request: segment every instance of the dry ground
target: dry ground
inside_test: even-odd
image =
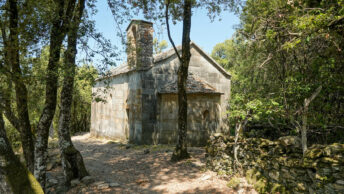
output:
[[[81,184],[77,184],[66,193],[162,193],[255,193],[253,190],[247,189],[239,191],[234,191],[226,186],[228,181],[220,177],[213,172],[205,170],[205,153],[203,148],[190,148],[189,151],[192,157],[191,159],[176,163],[169,162],[172,153],[173,147],[169,146],[138,146],[128,145],[90,137],[88,133],[83,135],[75,136],[72,139],[76,147],[82,154],[87,168],[91,176],[95,182],[89,185]],[[63,177],[61,173],[61,167],[57,167],[52,170],[49,175],[51,177],[60,177],[57,182],[60,182]],[[51,193],[57,193],[54,188]]]

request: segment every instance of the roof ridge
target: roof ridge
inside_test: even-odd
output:
[[[191,40],[190,45],[192,46],[207,60],[219,71],[225,76],[229,78],[232,76],[221,66],[210,56],[195,43]],[[96,80],[101,80],[107,78],[130,72],[136,70],[136,68],[132,68],[126,63],[124,63],[110,70],[111,74],[110,76],[106,77],[99,78]],[[173,48],[161,53],[153,55],[153,65],[157,63],[165,60],[176,54],[175,53],[174,48]],[[183,46],[179,45],[176,47],[178,52],[180,52]]]

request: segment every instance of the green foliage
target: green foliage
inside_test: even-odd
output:
[[[45,81],[44,81],[46,69],[47,67],[49,55],[49,47],[45,46],[38,57],[29,59],[30,62],[31,60],[31,69],[29,66],[27,69],[27,75],[31,75],[27,77],[27,83],[28,97],[29,101],[28,104],[30,117],[32,128],[34,128],[38,123],[40,115],[43,109],[44,103],[44,97],[45,89]]]
[[[7,137],[9,140],[11,144],[12,148],[14,152],[19,151],[21,147],[20,134],[9,122],[5,117],[5,126]]]
[[[216,60],[219,64],[227,69],[231,69],[233,66],[233,61],[235,57],[235,52],[233,46],[235,43],[232,41],[234,40],[226,40],[225,42],[217,44],[213,49],[211,56]]]
[[[76,75],[75,79],[74,92],[72,108],[71,127],[71,133],[73,134],[76,132],[89,131],[90,125],[91,106],[92,100],[92,87],[99,72],[91,65],[84,64],[83,66],[77,67]]]
[[[256,0],[248,0],[242,10],[240,15],[241,23],[235,35],[232,39],[216,45],[213,50],[212,57],[232,74],[232,95],[230,103],[229,118],[232,125],[246,117],[248,109],[252,112],[251,124],[258,123],[264,126],[286,126],[291,129],[301,122],[299,109],[303,104],[305,98],[309,98],[321,84],[323,89],[316,99],[310,105],[308,115],[310,127],[316,129],[343,125],[344,80],[342,76],[344,72],[344,58],[343,51],[344,39],[343,35],[344,31],[344,1],[294,1],[274,0],[270,1]]]
[[[227,184],[228,187],[230,188],[237,189],[240,184],[240,179],[235,176],[233,176]]]
[[[153,43],[153,49],[155,54],[159,54],[160,53],[168,47],[168,42],[165,40],[163,40],[159,42],[157,38],[154,38]]]
[[[72,106],[71,129],[71,133],[73,134],[76,132],[85,131],[89,131],[90,123],[90,117],[92,97],[92,86],[95,82],[98,72],[93,65],[82,64],[84,65],[76,67],[76,72],[74,86],[74,90]],[[45,46],[41,53],[37,57],[29,59],[32,63],[31,67],[27,69],[27,74],[30,75],[27,79],[28,80],[27,84],[29,97],[29,103],[28,103],[32,129],[35,131],[35,126],[37,126],[38,121],[44,105],[44,100],[45,86],[44,77],[46,68],[48,63],[49,48]],[[58,105],[53,124],[56,130],[58,125],[59,107]],[[62,81],[63,77],[60,75],[59,82],[59,86],[58,90],[60,94],[62,85]],[[60,102],[60,96],[58,96],[57,102]],[[10,141],[15,144],[16,141]],[[63,70],[60,69],[61,75]],[[63,57],[60,61],[63,62]]]

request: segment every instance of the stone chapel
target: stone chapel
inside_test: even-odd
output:
[[[178,110],[177,93],[177,71],[180,63],[173,48],[160,54],[153,55],[153,23],[141,20],[132,20],[127,29],[127,38],[128,44],[126,64],[112,69],[110,75],[98,78],[95,85],[92,89],[92,93],[103,97],[104,102],[92,102],[91,111],[91,127],[90,131],[92,136],[126,140],[136,144],[175,144],[178,138],[177,119]],[[228,131],[227,120],[227,111],[231,86],[231,75],[197,45],[191,41],[191,57],[187,82],[188,108],[188,141],[191,146],[201,146],[205,144],[211,133]],[[181,53],[181,45],[176,48]],[[106,87],[108,92],[102,92]]]

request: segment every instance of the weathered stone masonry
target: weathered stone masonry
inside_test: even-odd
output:
[[[126,139],[133,143],[144,144],[153,144],[164,143],[175,144],[177,137],[177,100],[176,96],[177,92],[177,72],[179,65],[179,61],[173,49],[163,53],[153,56],[153,30],[152,23],[138,20],[133,20],[127,29],[128,43],[128,63],[112,70],[110,78],[100,78],[92,90],[94,94],[102,95],[106,99],[106,103],[98,102],[92,102],[91,127],[91,135],[117,139]],[[227,118],[226,111],[230,94],[230,75],[194,43],[191,43],[191,52],[192,56],[190,62],[189,74],[187,82],[187,90],[189,102],[188,109],[188,136],[190,144],[195,145],[204,145],[210,134],[214,132],[224,131],[228,130],[228,125],[224,122]],[[109,88],[108,93],[100,93],[106,86],[105,82],[109,82]],[[180,45],[177,49],[181,51]],[[204,128],[205,124],[208,128]]]
[[[238,151],[238,158],[248,181],[255,186],[256,190],[261,193],[312,193],[327,194],[344,193],[344,144],[335,143],[330,145],[313,145],[306,153],[304,159],[302,155],[301,142],[299,138],[289,136],[287,137],[282,137],[277,141],[271,141],[266,139],[254,138],[241,139],[238,143],[240,147]],[[223,174],[233,175],[234,171],[233,167],[234,159],[233,153],[234,137],[227,137],[220,134],[215,134],[211,139],[207,147],[207,166],[213,170]]]

